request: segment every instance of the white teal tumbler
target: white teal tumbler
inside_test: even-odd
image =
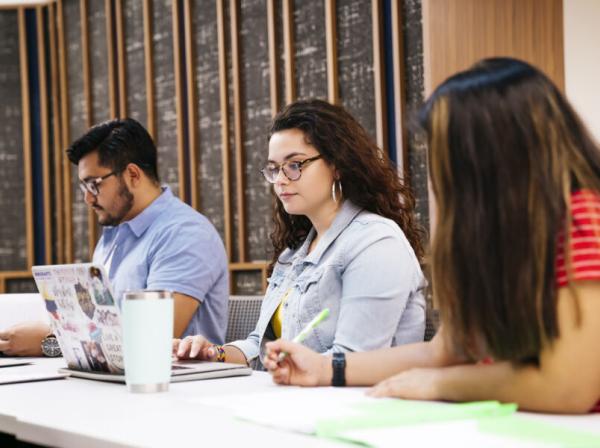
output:
[[[124,293],[122,306],[123,340],[123,349],[126,384],[130,392],[139,393],[160,392],[168,390],[171,374],[174,307],[172,294],[168,291],[135,291]]]

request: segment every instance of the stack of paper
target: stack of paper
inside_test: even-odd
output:
[[[364,395],[365,389],[355,388],[308,388],[287,387],[268,392],[241,394],[192,399],[205,405],[225,408],[241,419],[263,425],[376,447],[421,446],[433,446],[437,445],[469,447],[583,447],[600,446],[600,434],[590,434],[535,420],[529,417],[515,414],[516,405],[489,401],[457,404],[451,403],[415,401],[392,399],[375,399]]]

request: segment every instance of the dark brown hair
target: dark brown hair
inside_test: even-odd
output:
[[[81,158],[94,151],[98,151],[99,165],[108,167],[119,173],[123,171],[129,163],[136,163],[154,183],[159,184],[157,165],[157,150],[152,138],[144,127],[138,122],[131,118],[124,118],[106,121],[92,127],[82,136],[77,139],[66,151],[68,158],[74,165],[78,165]]]
[[[291,103],[275,117],[269,134],[269,138],[276,132],[292,129],[302,130],[307,143],[315,147],[325,161],[336,169],[339,174],[344,198],[349,200],[359,207],[395,221],[403,231],[419,259],[422,257],[421,231],[414,219],[414,199],[409,188],[403,184],[386,154],[378,148],[372,139],[354,117],[343,108],[320,100],[308,100]],[[274,230],[271,235],[274,253],[269,269],[269,273],[285,248],[297,249],[306,238],[312,224],[305,215],[288,215],[279,199],[274,198]]]
[[[577,115],[557,88],[543,73],[525,62],[507,58],[483,60],[468,70],[451,77],[438,87],[422,109],[420,120],[428,138],[431,181],[438,205],[437,225],[432,243],[432,267],[433,287],[445,325],[449,327],[449,340],[456,350],[476,358],[482,348],[494,358],[517,361],[535,360],[544,346],[559,337],[556,308],[555,263],[558,233],[565,228],[570,236],[570,195],[574,191],[585,187],[600,192],[600,153]]]

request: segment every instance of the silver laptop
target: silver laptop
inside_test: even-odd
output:
[[[32,270],[35,281],[50,316],[52,330],[57,340],[69,369],[61,369],[73,376],[106,381],[125,382],[122,343],[121,319],[119,305],[112,294],[108,278],[102,266],[91,264],[73,264],[68,265],[34,266]],[[173,362],[171,382],[245,375],[251,374],[251,368],[242,365],[213,362],[191,361]]]

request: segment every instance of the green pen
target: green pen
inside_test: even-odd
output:
[[[320,323],[329,316],[329,308],[325,308],[306,325],[301,331],[291,342],[299,343],[303,342],[308,336],[313,329]],[[280,362],[289,354],[286,352],[281,352],[278,357],[278,362]]]

